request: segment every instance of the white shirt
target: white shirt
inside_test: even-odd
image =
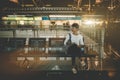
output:
[[[78,45],[84,45],[83,36],[81,34],[75,35],[72,33],[70,33],[71,37],[71,42]],[[64,40],[64,44],[65,46],[68,41],[70,37],[69,38],[69,33],[66,37],[65,42]]]

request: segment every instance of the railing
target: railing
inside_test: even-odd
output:
[[[119,60],[120,58],[120,54],[118,53],[112,48],[111,51],[113,53],[114,57],[118,58]]]
[[[105,52],[108,57],[112,57],[118,59],[120,59],[120,55],[117,51],[116,52],[110,44],[107,48],[106,46],[105,49],[106,47]]]

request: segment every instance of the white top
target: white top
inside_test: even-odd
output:
[[[75,35],[72,33],[70,33],[71,35],[71,42],[78,45],[84,45],[83,36],[81,34]],[[65,42],[64,40],[64,44],[65,46],[68,41],[70,37],[69,38],[69,34],[66,36]]]

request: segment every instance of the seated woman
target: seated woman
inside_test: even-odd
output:
[[[71,70],[75,70],[76,63],[75,62],[75,58],[79,53],[80,55],[79,54],[79,58],[82,52],[82,48],[84,45],[84,41],[83,37],[79,32],[79,25],[77,23],[73,23],[71,27],[71,31],[66,37],[64,43],[64,45],[67,45],[68,41],[70,41],[71,46],[69,47],[67,53],[70,54],[71,54],[72,58],[72,63],[73,69]]]

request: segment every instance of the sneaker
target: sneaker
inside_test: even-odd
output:
[[[86,65],[85,61],[81,61],[81,66],[85,66]]]
[[[77,74],[77,72],[76,68],[73,67],[72,70],[73,73],[76,74]]]

